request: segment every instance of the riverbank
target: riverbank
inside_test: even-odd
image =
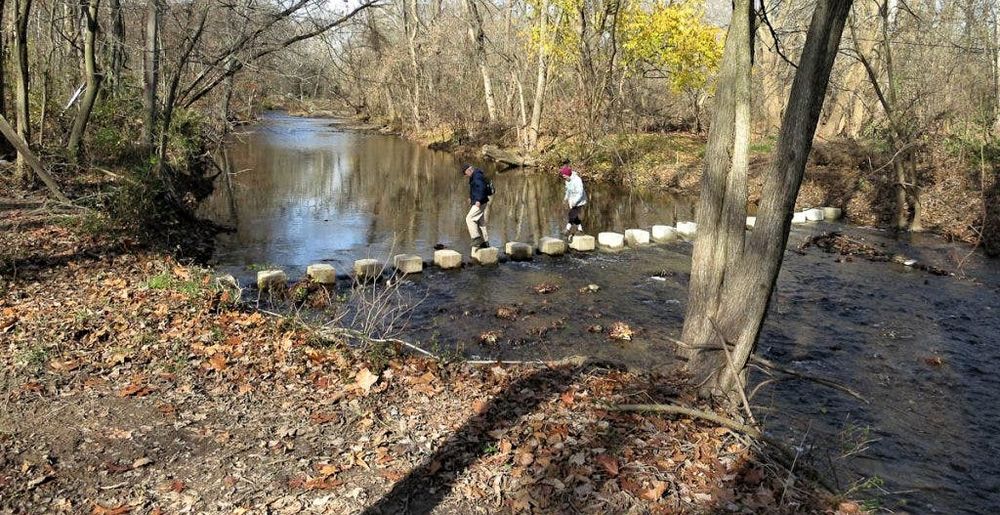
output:
[[[652,402],[695,403],[683,391],[681,378],[627,372],[595,366],[472,365],[406,357],[389,348],[374,353],[324,336],[287,318],[269,316],[239,302],[239,293],[215,281],[213,272],[115,235],[89,231],[77,215],[37,222],[29,211],[7,208],[4,219],[13,223],[0,232],[8,258],[0,291],[0,334],[4,335],[0,400],[0,511],[105,513],[194,511],[357,512],[368,506],[395,513],[403,505],[468,514],[487,504],[508,512],[741,511],[825,512],[858,510],[854,503],[841,503],[788,471],[740,434],[704,421],[608,411],[608,406],[643,399]]]

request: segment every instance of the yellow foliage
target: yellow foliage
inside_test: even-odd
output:
[[[721,30],[704,23],[702,11],[690,1],[667,4],[656,3],[650,8],[644,8],[637,0],[632,0],[622,7],[620,36],[625,60],[631,64],[642,62],[664,69],[670,74],[670,85],[676,91],[700,89],[706,85],[709,76],[717,69],[722,53]]]

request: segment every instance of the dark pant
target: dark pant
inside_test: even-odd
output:
[[[580,214],[583,206],[575,206],[569,210],[568,215],[568,223],[574,225],[582,225],[582,222],[580,218]]]

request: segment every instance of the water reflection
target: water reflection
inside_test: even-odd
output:
[[[254,131],[236,137],[221,156],[232,173],[221,177],[214,193],[202,206],[202,215],[236,228],[236,232],[219,238],[214,261],[225,267],[245,267],[251,264],[275,264],[294,269],[321,260],[344,266],[358,258],[368,256],[384,257],[394,252],[409,252],[429,256],[437,243],[463,250],[469,244],[463,220],[468,207],[468,182],[459,173],[460,162],[450,153],[433,151],[394,136],[372,135],[338,130],[327,120],[307,119],[271,113]],[[534,241],[543,236],[557,234],[564,221],[563,182],[555,175],[513,171],[501,173],[482,163],[475,163],[487,170],[498,190],[491,204],[489,229],[494,246],[508,240]],[[604,185],[588,184],[590,201],[583,218],[588,232],[648,226],[692,217],[692,204],[666,195],[642,196]]]

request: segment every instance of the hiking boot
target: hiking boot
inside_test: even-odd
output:
[[[489,242],[484,240],[478,245],[478,248],[482,249],[489,248],[490,246]]]

